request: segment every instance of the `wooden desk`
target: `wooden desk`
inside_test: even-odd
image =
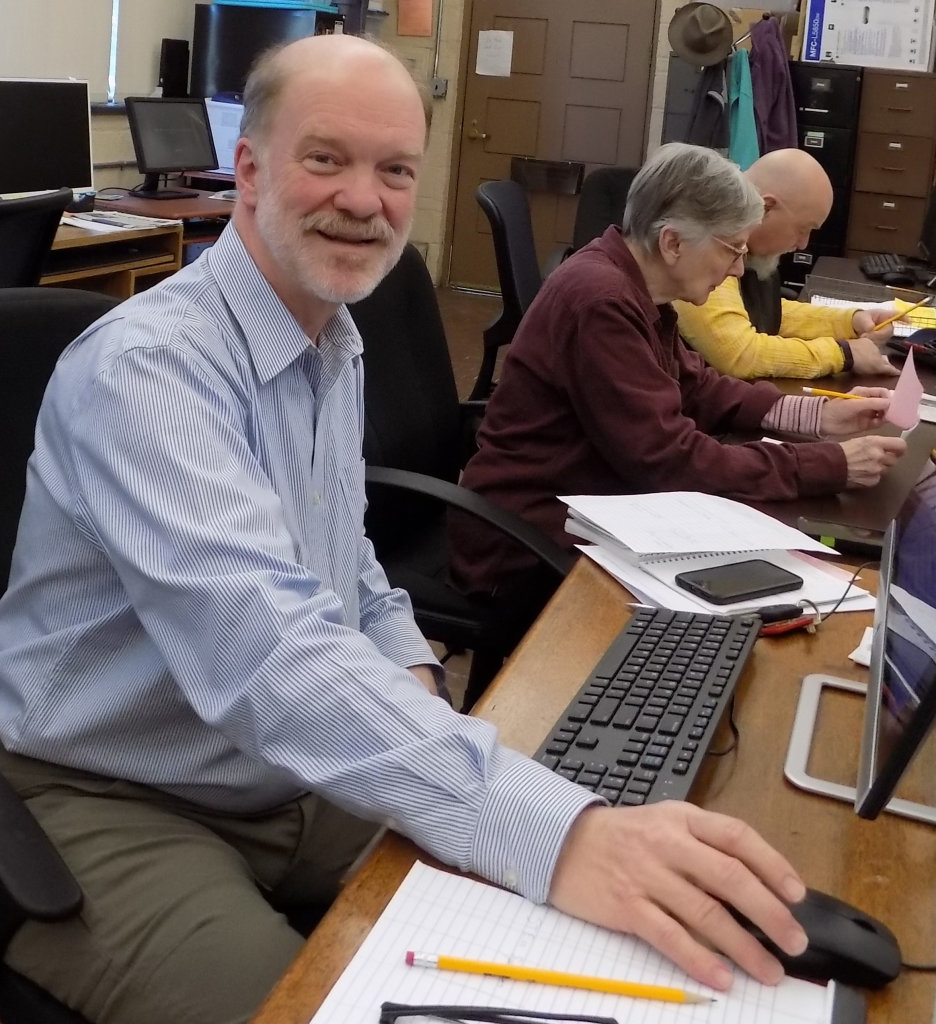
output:
[[[39,284],[82,288],[105,293],[121,299],[128,298],[136,291],[178,271],[182,264],[182,230],[179,224],[158,227],[107,232],[93,232],[79,227],[61,226],[57,232]]]
[[[194,194],[188,198],[161,200],[143,199],[128,195],[116,200],[96,200],[96,208],[104,210],[113,210],[143,216],[181,220],[184,222],[202,220],[225,220],[229,218],[234,206],[233,202],[211,198],[214,192],[198,190],[191,190]]]
[[[816,637],[805,634],[759,641],[737,696],[736,718],[741,734],[737,751],[723,758],[710,758],[693,793],[696,803],[746,819],[798,866],[809,884],[857,904],[892,926],[902,941],[905,958],[925,962],[936,960],[936,828],[886,815],[871,823],[859,819],[848,805],[798,791],[783,780],[782,770],[801,677],[810,672],[826,672],[861,679],[865,673],[846,660],[871,614],[835,615]],[[477,714],[497,724],[505,744],[532,754],[599,656],[630,617],[626,592],[587,559],[581,560],[478,706]],[[359,946],[419,852],[408,841],[389,835],[338,899],[253,1020],[253,1024],[306,1024]],[[856,765],[861,700],[844,698],[821,717],[814,772],[841,778],[843,768]],[[930,1021],[933,1014],[936,978],[906,972],[886,989],[869,995],[869,1024]],[[936,756],[927,750],[926,767],[932,777]]]

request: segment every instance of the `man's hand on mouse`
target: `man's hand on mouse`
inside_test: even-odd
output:
[[[784,976],[779,962],[732,917],[722,902],[729,902],[791,957],[805,952],[808,938],[787,907],[805,896],[804,884],[788,861],[743,821],[680,802],[668,802],[629,808],[589,807],[579,815],[566,837],[552,877],[549,900],[552,905],[579,918],[643,938],[699,982],[723,991],[734,979],[719,952],[764,984],[775,984]]]

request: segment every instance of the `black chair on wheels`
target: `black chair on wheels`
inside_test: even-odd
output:
[[[529,203],[526,191],[517,182],[505,180],[484,182],[477,188],[476,197],[491,226],[499,282],[503,307],[497,319],[485,329],[483,336],[483,358],[477,379],[469,398],[473,400],[486,400],[490,395],[497,356],[500,347],[511,341],[523,316],[542,285],[542,275],[537,258]]]
[[[349,308],[364,341],[365,393],[365,455],[368,502],[367,531],[392,584],[409,591],[417,623],[429,639],[444,643],[449,648],[473,651],[465,706],[476,700],[509,653],[509,640],[503,621],[510,611],[493,602],[465,596],[448,583],[447,506],[457,507],[500,528],[533,551],[560,581],[575,559],[531,525],[457,484],[460,470],[474,446],[474,435],[483,403],[459,403],[445,334],[431,277],[417,248],[408,244],[398,265],[369,297]]]
[[[45,260],[50,250],[63,213],[73,198],[72,189],[65,188],[45,194],[0,201],[0,287],[26,287],[38,285]]]
[[[571,252],[576,251],[602,234],[612,224],[621,224],[630,185],[637,173],[637,168],[614,166],[597,167],[584,177],[576,211]]]
[[[4,440],[0,463],[0,591],[5,590],[25,488],[26,463],[33,449],[36,417],[49,378],[60,353],[83,329],[118,303],[112,297],[78,290],[51,288],[0,288],[0,359],[4,367],[0,379],[0,436]],[[57,921],[78,913],[82,902],[82,892],[53,846],[14,790],[0,775],[0,956],[20,925],[27,919]],[[5,1024],[87,1024],[86,1020],[0,962],[0,1020]]]

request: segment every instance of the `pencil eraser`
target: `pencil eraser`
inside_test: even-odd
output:
[[[407,965],[412,966],[414,962],[414,955],[415,955],[413,951],[407,951],[405,955],[405,961]]]

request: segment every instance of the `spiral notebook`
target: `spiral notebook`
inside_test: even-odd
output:
[[[815,539],[756,510],[726,498],[695,492],[668,492],[643,495],[564,497],[570,509],[565,530],[596,545],[581,549],[646,603],[678,610],[735,613],[782,602],[810,601],[824,611],[843,599],[842,610],[862,610],[874,604],[868,592],[855,585],[848,587],[849,573],[798,552],[813,551],[832,556],[836,553]],[[803,588],[780,596],[770,596],[727,605],[714,605],[677,587],[675,577],[680,572],[746,560],[752,557],[763,558],[803,578]]]
[[[623,495],[593,495],[559,496],[570,508],[565,530],[589,541],[611,547],[636,562],[668,555],[786,550],[800,550],[835,554],[819,541],[753,508],[721,496],[689,491]]]

